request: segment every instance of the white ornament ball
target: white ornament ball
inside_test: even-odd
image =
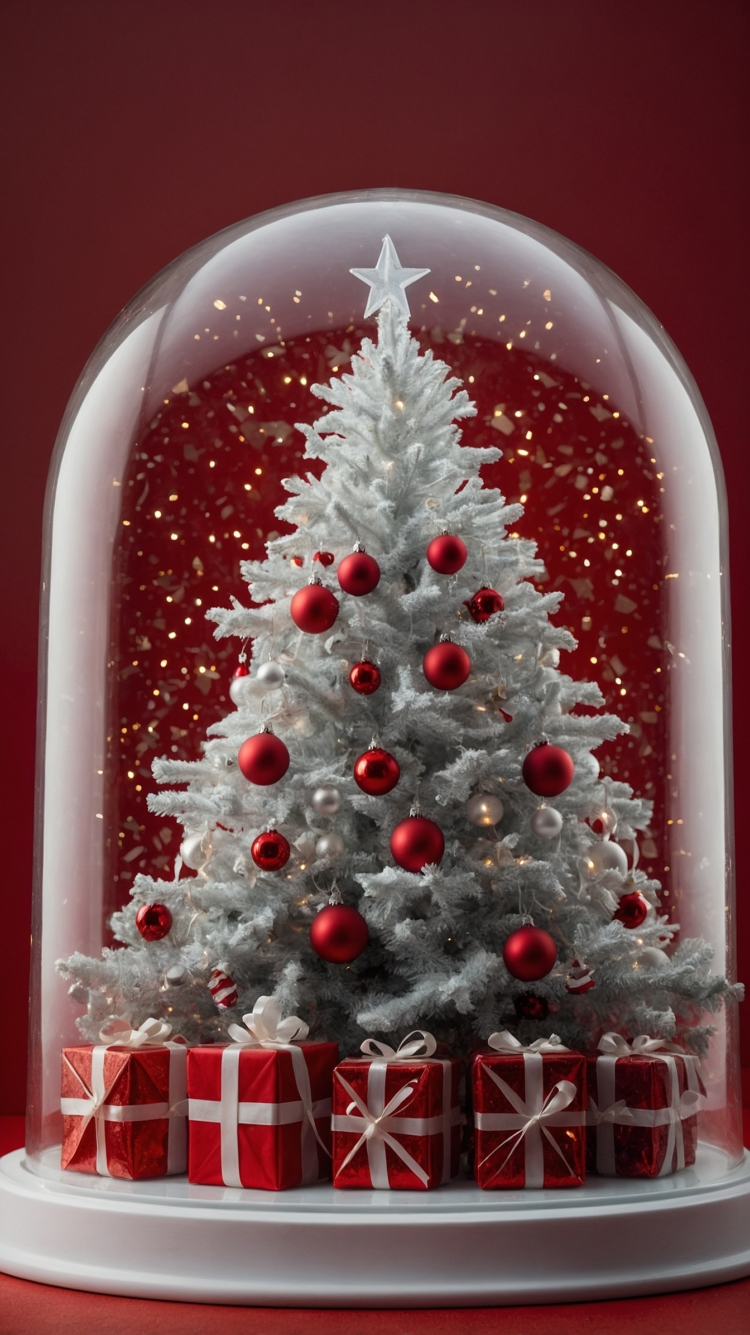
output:
[[[210,833],[188,835],[180,845],[180,856],[185,865],[194,870],[201,870],[209,859],[213,850],[213,843]]]
[[[188,973],[187,969],[180,965],[174,965],[166,971],[164,979],[166,986],[169,988],[180,986],[186,982],[188,978]]]
[[[628,866],[627,855],[620,845],[611,840],[604,839],[588,849],[586,854],[589,865],[589,869],[592,875],[599,875],[607,871],[612,870],[619,872],[623,876],[627,874]]]
[[[646,947],[641,952],[638,958],[638,962],[643,967],[656,970],[661,971],[669,967],[670,961],[669,957],[660,949],[656,947]]]
[[[318,814],[325,816],[335,815],[340,809],[342,804],[342,796],[338,789],[331,785],[323,785],[316,789],[311,799],[313,807]]]
[[[504,810],[502,801],[494,795],[485,793],[477,793],[468,800],[466,808],[466,814],[470,822],[481,827],[495,826],[502,818]]]
[[[87,1004],[89,999],[89,990],[80,983],[73,983],[68,990],[68,996],[75,1002],[79,1004]]]
[[[530,819],[530,826],[533,833],[538,837],[552,840],[560,834],[563,824],[563,819],[560,813],[554,807],[542,806],[534,812]]]
[[[345,846],[343,840],[334,830],[321,836],[318,840],[315,846],[315,853],[318,858],[340,858],[345,852]]]
[[[244,705],[248,702],[248,689],[251,679],[249,675],[233,677],[229,686],[229,694],[232,701],[236,707],[240,707]]]
[[[278,689],[284,684],[285,678],[285,673],[283,668],[280,663],[275,660],[271,660],[258,667],[255,679],[264,691],[268,691]]]
[[[560,652],[558,648],[554,647],[546,650],[542,655],[539,661],[542,665],[555,668],[559,667],[560,661]]]

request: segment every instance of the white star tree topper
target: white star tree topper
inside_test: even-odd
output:
[[[406,268],[401,266],[395,247],[390,237],[386,235],[383,240],[383,244],[376,267],[371,269],[351,268],[350,272],[371,287],[364,315],[367,317],[377,312],[386,302],[390,301],[399,307],[408,318],[410,310],[404,288],[430,273],[429,269]]]

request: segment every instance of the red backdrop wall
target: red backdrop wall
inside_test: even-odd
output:
[[[740,818],[750,805],[750,776],[743,760],[750,713],[743,672],[750,650],[745,588],[750,578],[750,529],[745,512],[749,473],[745,404],[748,357],[747,312],[747,7],[738,0],[635,0],[607,6],[596,0],[428,0],[312,3],[308,0],[79,0],[12,0],[3,6],[2,263],[5,278],[0,465],[0,630],[3,838],[1,983],[3,1014],[1,1112],[23,1109],[30,901],[38,595],[42,504],[49,457],[65,403],[94,344],[132,293],[182,250],[237,219],[295,198],[372,185],[401,185],[473,196],[524,213],[566,234],[610,265],[654,310],[689,361],[716,426],[729,489],[734,629],[736,800]],[[739,818],[737,842],[740,977],[750,980],[750,821]],[[745,1022],[745,1063],[750,1063],[750,1025]]]

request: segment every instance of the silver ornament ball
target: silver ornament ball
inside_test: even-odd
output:
[[[656,947],[646,947],[641,952],[638,958],[638,962],[642,967],[662,971],[669,967],[670,960],[663,950]]]
[[[233,677],[229,686],[229,694],[232,701],[236,707],[240,707],[248,702],[248,687],[251,681],[250,676],[241,676],[239,677]]]
[[[534,812],[530,819],[530,827],[533,833],[538,837],[551,840],[560,834],[563,824],[563,817],[554,807],[543,806]]]
[[[342,804],[342,795],[334,785],[323,785],[316,789],[311,799],[313,807],[318,814],[325,816],[335,815],[340,809]]]
[[[284,684],[285,678],[285,673],[283,668],[279,662],[275,660],[271,660],[258,667],[255,679],[264,691],[268,691],[278,689]]]
[[[624,876],[628,869],[627,855],[620,845],[609,839],[605,839],[590,847],[587,852],[587,858],[591,874],[598,875],[611,870],[616,871]]]
[[[344,855],[345,849],[344,841],[334,830],[321,836],[318,840],[315,846],[315,853],[318,858],[338,858]]]
[[[468,800],[466,808],[466,814],[470,822],[479,827],[487,827],[496,825],[502,818],[504,810],[502,801],[494,795],[486,793],[477,793]]]
[[[200,870],[210,858],[213,848],[213,843],[210,833],[188,835],[183,841],[180,847],[180,856],[184,864],[192,870]]]

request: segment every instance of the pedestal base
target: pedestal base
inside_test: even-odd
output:
[[[591,1178],[583,1188],[567,1191],[483,1192],[465,1179],[430,1193],[336,1191],[328,1184],[278,1194],[197,1186],[180,1177],[133,1183],[60,1171],[58,1151],[51,1151],[30,1170],[21,1150],[0,1160],[0,1267],[15,1276],[47,1283],[114,1294],[175,1300],[265,1306],[396,1308],[512,1305],[624,1297],[704,1286],[750,1274],[750,1153],[733,1169],[717,1150],[702,1145],[695,1168],[649,1182]]]

